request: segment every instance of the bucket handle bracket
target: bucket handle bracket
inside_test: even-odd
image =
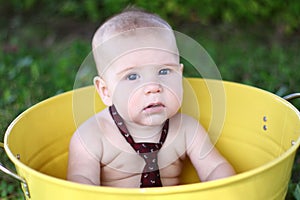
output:
[[[293,94],[288,94],[288,95],[281,97],[284,99],[288,101],[298,98],[300,98],[300,93],[291,93]],[[294,145],[295,143],[295,142],[293,139],[291,142],[291,145]]]
[[[300,98],[300,93],[294,93],[287,95],[282,98],[286,100],[288,101],[291,100],[298,98]]]
[[[19,181],[20,182],[21,182],[23,189],[24,193],[28,199],[29,197],[30,199],[30,194],[28,185],[25,179],[19,176],[13,172],[3,166],[1,162],[0,165],[0,171],[1,171],[7,175]],[[0,148],[4,148],[4,144],[0,142]]]

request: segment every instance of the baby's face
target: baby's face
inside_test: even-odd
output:
[[[174,51],[174,49],[169,49],[170,45],[164,45],[164,41],[157,39],[156,42],[167,48],[142,48],[133,50],[117,58],[106,70],[103,77],[107,85],[108,91],[112,98],[112,102],[116,107],[119,113],[125,121],[129,121],[143,125],[155,125],[162,124],[166,119],[171,117],[176,114],[180,107],[182,102],[182,73],[183,67],[179,63],[179,56]]]

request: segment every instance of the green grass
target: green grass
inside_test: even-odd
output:
[[[48,32],[40,27],[29,25],[23,27],[19,26],[14,32],[4,29],[0,29],[0,43],[2,47],[0,57],[0,141],[3,141],[4,132],[12,120],[21,112],[44,99],[72,89],[77,71],[90,50],[90,38],[71,34],[65,36],[59,35],[55,32]],[[300,77],[299,73],[300,53],[300,39],[295,36],[278,36],[265,29],[261,30],[262,27],[239,28],[228,26],[218,26],[214,27],[200,27],[196,30],[189,27],[181,27],[180,31],[189,35],[198,40],[202,46],[206,49],[216,63],[224,80],[234,81],[261,88],[281,96],[289,93],[300,92]],[[5,176],[1,172],[0,191],[0,199],[21,199],[22,194],[18,183],[10,178]],[[299,182],[300,178],[300,161],[298,155],[293,168],[293,176],[289,185],[288,199],[300,198]],[[11,168],[14,168],[2,150],[1,152],[0,162]],[[186,68],[185,76],[194,76],[192,69]],[[299,108],[300,102],[296,100],[292,102]]]

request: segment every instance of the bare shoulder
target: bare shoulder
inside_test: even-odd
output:
[[[94,115],[78,126],[76,131],[79,131],[81,136],[87,136],[90,134],[95,134],[100,133],[98,132],[103,130],[101,129],[105,129],[105,128],[109,122],[109,120],[107,114],[107,109],[104,109],[104,110]]]
[[[76,130],[72,137],[72,139],[77,139],[75,140],[80,141],[80,144],[91,154],[99,158],[100,154],[101,154],[103,135],[105,132],[110,123],[107,113],[107,109],[104,109],[104,110],[94,115],[81,124]]]

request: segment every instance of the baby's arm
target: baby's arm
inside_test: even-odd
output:
[[[94,185],[100,185],[100,164],[96,157],[91,154],[87,149],[85,144],[83,142],[78,133],[76,131],[71,140],[69,148],[69,157],[68,168],[67,179],[71,181],[85,184]]]
[[[228,161],[223,157],[213,145],[210,140],[205,130],[196,120],[191,120],[194,121],[188,129],[189,133],[186,133],[189,135],[188,140],[188,148],[187,152],[196,170],[201,181],[208,181],[228,177],[234,175],[235,171]]]

